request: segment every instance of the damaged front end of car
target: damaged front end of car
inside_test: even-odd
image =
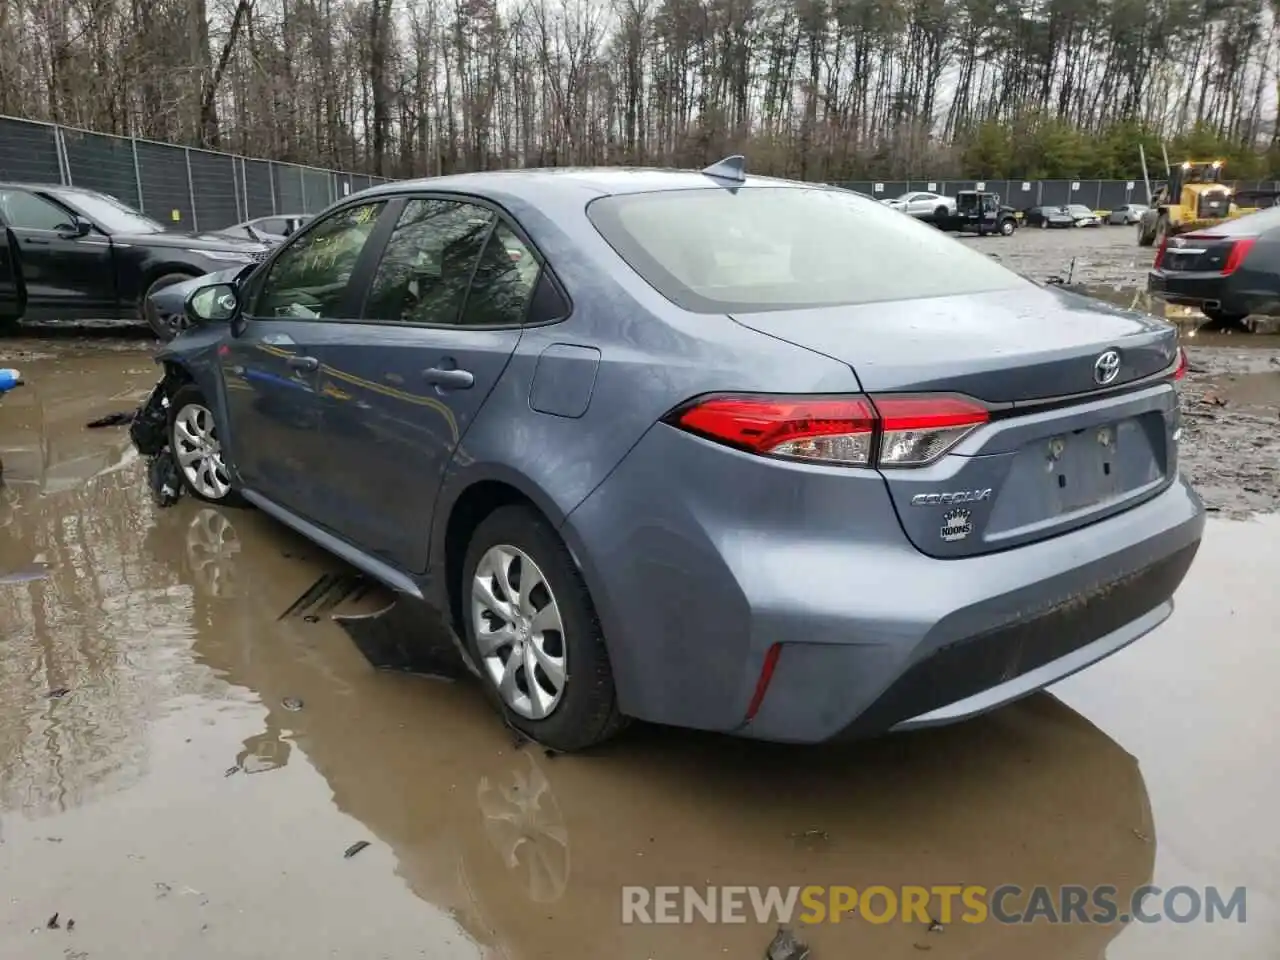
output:
[[[175,369],[166,366],[164,377],[158,382],[145,402],[135,413],[130,424],[130,438],[136,450],[145,461],[148,484],[153,500],[159,508],[171,506],[181,498],[183,488],[178,465],[169,442],[169,398],[185,380]]]

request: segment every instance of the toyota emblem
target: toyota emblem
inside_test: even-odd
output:
[[[1108,350],[1099,356],[1094,362],[1094,378],[1097,384],[1105,386],[1113,382],[1119,374],[1121,361],[1119,353],[1115,350]]]

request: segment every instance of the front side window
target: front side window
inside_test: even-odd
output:
[[[0,219],[13,228],[52,231],[66,230],[70,228],[72,216],[60,206],[24,190],[0,189]]]
[[[330,215],[284,248],[274,260],[258,287],[253,314],[266,319],[338,317],[346,298],[352,273],[386,202],[374,202],[346,208]]]
[[[706,313],[769,311],[958,295],[1019,288],[1029,282],[978,251],[926,224],[844,191],[805,187],[750,187],[736,191],[715,188],[613,195],[592,201],[586,212],[603,237],[633,269],[663,295],[685,309]]]
[[[435,325],[458,324],[471,280],[496,218],[490,210],[467,202],[416,197],[405,206],[376,269],[363,312],[364,320]]]

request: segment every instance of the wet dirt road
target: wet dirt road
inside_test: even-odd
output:
[[[321,577],[342,568],[255,511],[213,511],[187,499],[168,511],[152,507],[123,429],[84,430],[85,420],[136,404],[156,378],[148,354],[135,348],[38,344],[22,363],[32,385],[0,402],[0,452],[9,468],[0,496],[0,573],[18,574],[0,585],[0,884],[0,956],[19,958],[480,958],[761,958],[774,929],[760,925],[621,926],[621,885],[985,884],[1114,885],[1248,886],[1247,923],[1045,926],[873,924],[861,919],[799,929],[818,959],[863,957],[1101,958],[1274,958],[1280,937],[1280,839],[1273,678],[1280,667],[1271,579],[1280,562],[1280,521],[1213,519],[1172,621],[1121,654],[1043,695],[967,725],[838,748],[782,748],[645,727],[595,757],[554,757],[514,746],[472,685],[374,670],[316,602],[284,613]],[[1238,387],[1233,402],[1255,403],[1252,387]]]

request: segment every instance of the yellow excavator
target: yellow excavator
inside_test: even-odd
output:
[[[1138,224],[1138,242],[1140,246],[1150,246],[1160,243],[1165,237],[1207,228],[1222,222],[1255,212],[1255,206],[1241,206],[1233,195],[1233,189],[1222,182],[1223,160],[1200,161],[1188,160],[1177,166],[1167,166],[1168,180],[1156,184],[1153,191],[1148,180],[1149,207],[1142,215]],[[1142,162],[1145,181],[1147,176],[1145,155],[1143,151]]]

